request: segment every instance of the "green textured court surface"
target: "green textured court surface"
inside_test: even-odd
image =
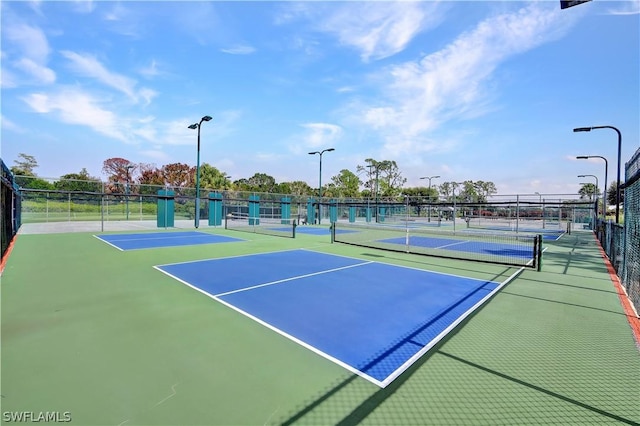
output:
[[[592,233],[575,232],[555,242],[546,241],[542,273],[527,269],[386,388],[381,388],[233,310],[153,269],[155,265],[299,248],[501,282],[515,272],[516,268],[384,252],[329,243],[329,236],[298,234],[295,240],[247,234],[245,242],[161,248],[120,252],[87,233],[19,235],[2,276],[1,290],[2,324],[1,397],[3,421],[13,413],[68,412],[74,425],[129,425],[148,424],[183,425],[368,424],[372,425],[521,424],[640,424],[640,353]],[[212,234],[238,237],[238,233],[215,229],[204,229]]]

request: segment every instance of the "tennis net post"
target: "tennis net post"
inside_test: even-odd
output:
[[[536,237],[536,257],[535,255],[536,269],[539,273],[540,272],[542,267],[542,256],[543,252],[542,241],[542,236],[543,235],[539,234]]]

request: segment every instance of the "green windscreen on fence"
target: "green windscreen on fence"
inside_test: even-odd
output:
[[[174,213],[175,209],[174,198],[174,191],[166,190],[158,190],[157,211],[157,227],[174,227]]]
[[[625,289],[636,310],[640,312],[640,149],[638,149],[630,161],[626,163],[624,193],[624,241],[621,253],[623,257],[621,267],[618,273]]]
[[[21,223],[21,199],[19,190],[14,180],[14,176],[0,158],[1,176],[0,221],[1,233],[0,237],[1,249],[1,254],[3,258],[11,242],[18,231]]]
[[[209,195],[209,217],[208,222],[209,226],[222,226],[223,204],[223,195],[218,192],[210,192]]]

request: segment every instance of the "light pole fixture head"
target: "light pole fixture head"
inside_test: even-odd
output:
[[[310,152],[307,154],[311,155],[320,154],[320,152],[318,151],[313,151],[315,152]]]
[[[192,124],[187,127],[190,129],[196,129],[198,128],[198,124],[196,123]]]
[[[591,157],[589,156],[576,156],[576,159],[588,159]]]
[[[202,121],[208,121],[212,120],[212,117],[207,115],[206,115],[202,117]]]
[[[328,152],[333,151],[336,149],[334,148],[329,148],[324,151]]]
[[[592,129],[592,127],[578,127],[573,129],[573,132],[590,132]]]

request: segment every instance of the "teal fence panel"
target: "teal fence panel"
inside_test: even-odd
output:
[[[291,213],[291,198],[287,197],[282,197],[281,200],[281,222],[282,224],[286,224],[290,223]]]
[[[315,224],[315,213],[313,203],[314,199],[313,198],[309,198],[307,202],[307,223],[310,224]]]
[[[331,223],[335,223],[337,220],[338,211],[337,204],[337,200],[332,200],[330,201],[329,212],[329,218]]]
[[[222,226],[223,204],[223,194],[216,192],[212,192],[208,194],[209,200],[209,215],[208,224],[211,226]]]
[[[157,227],[174,227],[175,207],[174,191],[166,190],[160,190],[156,193],[158,194],[157,209]]]
[[[250,195],[249,198],[249,225],[259,225],[260,210],[260,206],[259,202],[260,198],[258,195]]]
[[[349,222],[355,222],[356,214],[356,207],[354,206],[350,206],[349,209]]]
[[[386,209],[386,207],[381,206],[378,210],[377,221],[381,223],[385,221]]]

